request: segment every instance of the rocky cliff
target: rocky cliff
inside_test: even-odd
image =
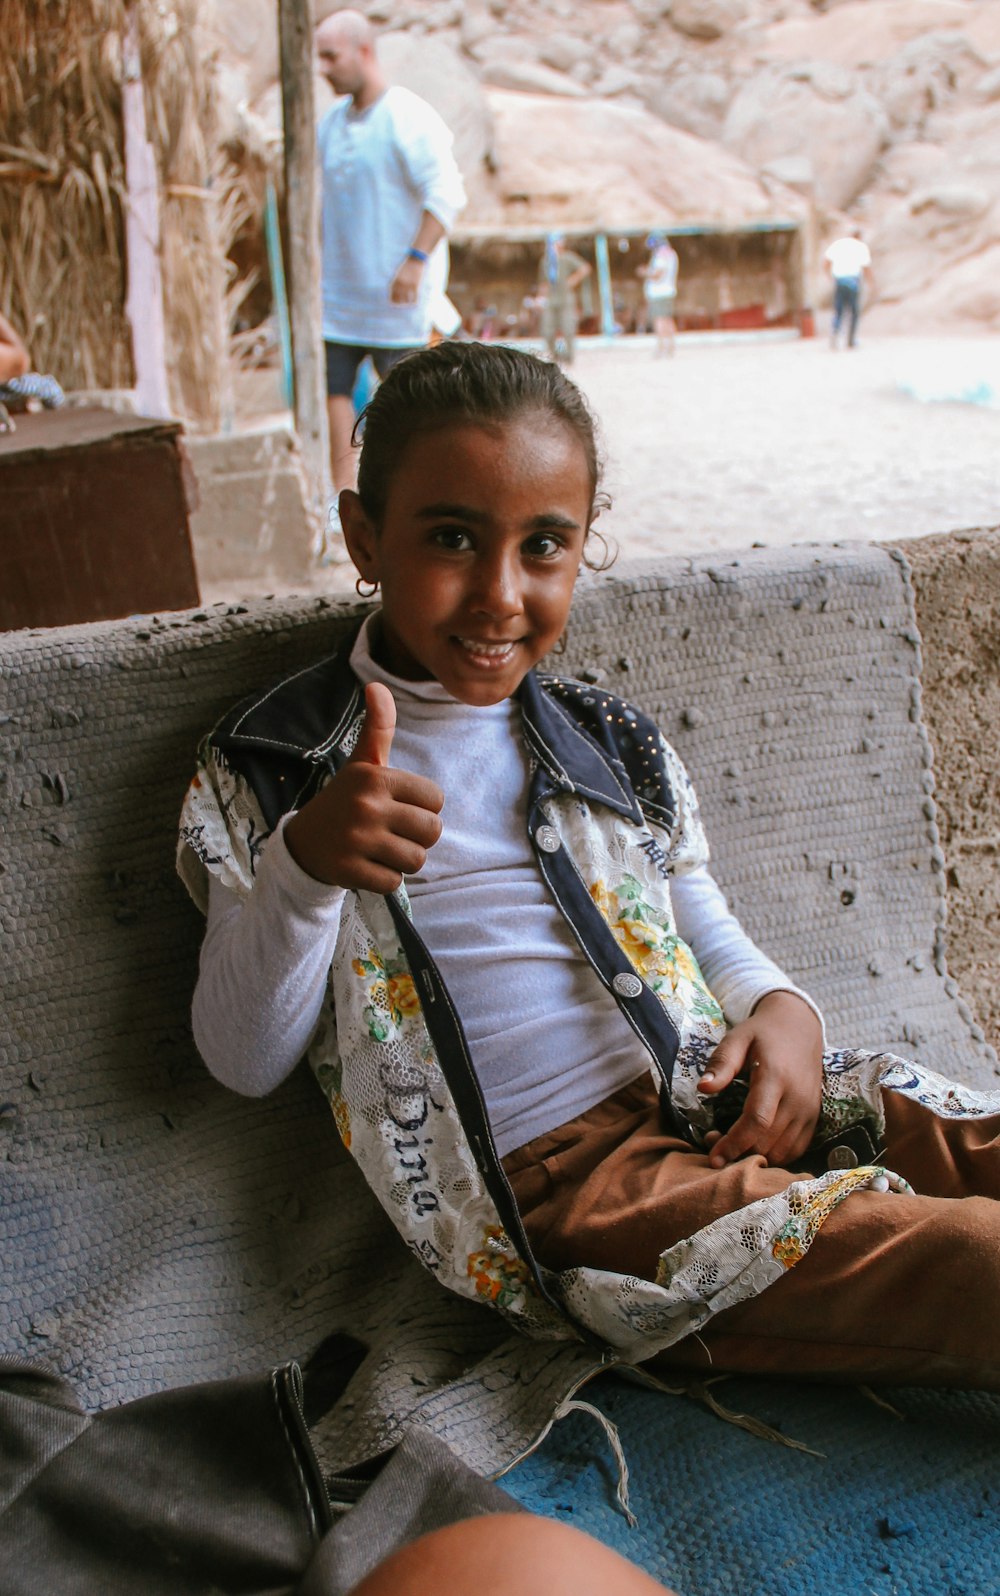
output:
[[[1000,331],[1000,2],[994,0],[584,0],[360,0],[379,30],[389,74],[432,100],[452,126],[471,195],[464,225],[619,225],[742,220],[774,216],[810,218],[814,271],[825,241],[841,230],[848,215],[862,224],[875,260],[876,296],[867,324],[875,331]],[[230,121],[278,130],[275,0],[215,0],[203,9]],[[319,16],[335,8],[319,0]]]

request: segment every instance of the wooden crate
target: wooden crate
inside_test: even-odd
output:
[[[186,468],[179,423],[118,414],[102,408],[87,407],[18,416],[14,432],[0,435],[0,630],[70,624],[192,606],[200,602],[188,522],[190,473]]]

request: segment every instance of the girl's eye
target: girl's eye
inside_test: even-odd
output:
[[[554,534],[550,533],[539,533],[532,536],[524,545],[525,553],[534,558],[550,558],[561,552],[564,546],[563,540]]]
[[[433,541],[439,546],[450,551],[464,551],[472,547],[472,541],[470,535],[463,527],[455,525],[436,527],[432,533]]]

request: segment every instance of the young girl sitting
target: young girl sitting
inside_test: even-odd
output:
[[[559,644],[594,520],[600,469],[592,419],[580,394],[557,366],[504,347],[453,343],[414,355],[392,369],[367,409],[358,487],[339,500],[346,541],[363,580],[382,600],[340,651],[238,706],[211,732],[182,817],[180,870],[209,915],[194,1006],[195,1039],[211,1072],[238,1092],[266,1094],[308,1053],[343,1140],[410,1248],[450,1289],[491,1303],[531,1334],[583,1337],[626,1363],[663,1353],[674,1366],[1000,1388],[1000,1093],[978,1094],[890,1055],[827,1051],[816,1007],[744,934],[712,878],[695,795],[678,757],[639,708],[595,687],[535,669]]]

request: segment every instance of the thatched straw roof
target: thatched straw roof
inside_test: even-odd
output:
[[[196,37],[196,0],[4,0],[4,43],[0,65],[0,305],[28,340],[36,368],[53,372],[66,388],[128,388],[133,379],[130,330],[126,319],[125,209],[126,201],[122,99],[124,40],[130,21],[138,31],[148,131],[156,156],[162,196],[162,261],[171,401],[177,413],[207,426],[218,425],[225,403],[228,273],[225,247],[243,218],[243,199],[215,144],[211,63],[205,61]]]

